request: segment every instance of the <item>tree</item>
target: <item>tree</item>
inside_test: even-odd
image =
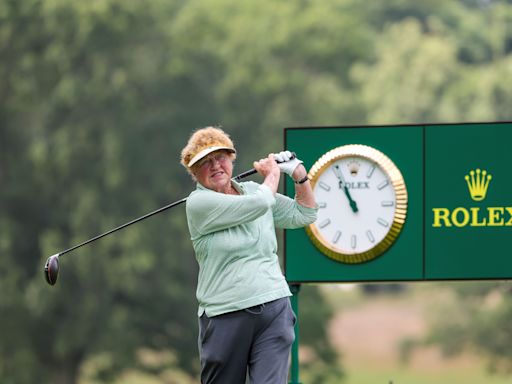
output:
[[[257,23],[251,20],[255,12],[266,18],[266,6],[275,5],[283,17],[290,11],[307,20],[307,12],[272,2],[234,7],[233,24],[224,23],[223,17],[234,5],[222,0],[212,10],[199,2],[125,2],[118,0],[82,3],[32,0],[23,4],[11,1],[4,4],[6,19],[2,56],[13,64],[2,66],[6,100],[2,110],[3,158],[7,164],[4,183],[10,187],[2,191],[2,252],[7,278],[0,283],[11,296],[1,303],[3,329],[0,350],[0,374],[17,382],[42,381],[73,384],[82,375],[104,381],[113,380],[129,366],[162,375],[170,369],[185,370],[191,377],[197,372],[196,337],[194,292],[196,270],[183,211],[177,210],[128,229],[62,257],[60,279],[56,288],[45,287],[40,271],[47,256],[168,203],[170,198],[182,198],[194,185],[178,164],[178,154],[192,127],[225,121],[242,151],[239,161],[244,164],[277,147],[280,107],[272,113],[273,103],[283,105],[290,115],[314,116],[319,105],[336,117],[335,101],[326,109],[318,88],[297,102],[292,99],[299,88],[307,84],[308,72],[314,65],[297,64],[297,75],[288,80],[282,76],[290,64],[286,56],[272,53],[282,51],[289,36],[305,38],[313,26],[310,20],[295,31],[286,31],[286,24],[269,24],[284,29],[284,40],[275,49],[272,39],[260,39]],[[329,52],[324,50],[325,61],[315,70],[327,85],[336,67],[329,64]],[[158,365],[149,364],[144,356],[164,356]],[[251,144],[261,137],[269,138],[258,150]],[[321,31],[315,40],[334,35],[332,30]],[[279,64],[269,72],[265,62],[275,60]],[[249,49],[260,44],[258,61]],[[332,95],[343,95],[336,84],[332,84]]]
[[[439,304],[430,320],[431,328],[425,339],[415,343],[440,346],[446,356],[451,357],[468,350],[481,355],[487,359],[489,371],[509,375],[512,370],[512,355],[508,347],[512,336],[512,329],[510,325],[510,319],[512,315],[512,306],[510,298],[510,288],[507,283],[497,282],[482,282],[480,283],[458,283],[449,285],[454,295],[450,300]]]
[[[179,350],[179,366],[194,373],[195,333],[185,326],[194,310],[186,286],[193,291],[189,261],[156,257],[170,249],[186,254],[184,241],[172,241],[166,234],[174,229],[183,236],[187,231],[171,217],[147,225],[152,232],[133,229],[124,234],[62,258],[60,284],[67,288],[50,290],[42,285],[41,270],[45,258],[53,252],[84,240],[84,235],[105,231],[169,196],[165,193],[167,178],[150,186],[146,171],[157,153],[159,161],[167,155],[167,148],[161,145],[153,147],[152,156],[143,157],[142,149],[131,157],[124,152],[149,137],[136,112],[153,98],[163,95],[165,85],[147,77],[162,64],[161,45],[152,41],[162,34],[152,24],[168,6],[163,1],[148,8],[145,2],[126,3],[119,1],[83,3],[29,1],[4,3],[6,15],[2,55],[10,65],[2,66],[6,102],[2,111],[2,150],[5,188],[2,192],[3,259],[6,263],[2,288],[13,295],[2,303],[2,333],[0,373],[14,382],[42,381],[60,383],[76,383],[82,364],[93,354],[108,353],[96,372],[100,377],[110,377],[136,361],[136,353],[141,347]],[[173,115],[160,116],[161,125]],[[150,55],[154,61],[144,63],[145,55]],[[152,242],[154,235],[166,241]],[[154,143],[164,138],[153,136]],[[147,308],[152,299],[157,304]]]
[[[221,123],[232,136],[239,151],[237,171],[246,170],[254,160],[281,148],[282,127],[293,126],[510,119],[511,92],[507,87],[511,72],[511,2],[469,0],[455,3],[430,0],[416,4],[402,0],[371,4],[350,0],[284,2],[271,0],[257,2],[156,0],[71,2],[63,0],[6,0],[0,4],[0,144],[0,246],[0,376],[17,383],[47,382],[74,383],[80,378],[112,382],[132,367],[168,381],[173,370],[181,383],[197,375],[195,278],[197,271],[183,210],[177,208],[62,257],[58,286],[46,287],[40,271],[47,256],[187,195],[195,185],[178,163],[179,153],[193,128]],[[306,328],[303,343],[312,349],[318,363],[304,367],[307,375],[322,381],[342,373],[324,332],[310,337]],[[305,311],[300,320],[318,329],[330,314],[318,292],[308,286],[305,302],[312,296],[316,311]],[[494,320],[508,319],[507,310]]]

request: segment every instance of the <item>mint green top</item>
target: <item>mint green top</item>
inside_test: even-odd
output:
[[[281,271],[277,254],[277,243],[275,228],[295,228],[302,227],[315,221],[317,209],[304,207],[289,197],[279,194],[274,195],[268,186],[251,182],[239,183],[232,181],[234,187],[241,195],[232,195],[216,192],[206,188],[198,183],[196,188],[187,199],[186,206],[187,219],[192,241],[199,267],[198,287],[196,292],[199,305],[198,317],[205,312],[209,317],[243,309],[291,295],[288,285]]]

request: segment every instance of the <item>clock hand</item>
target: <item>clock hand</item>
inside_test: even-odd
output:
[[[354,213],[358,212],[358,209],[357,204],[352,198],[344,178],[338,165],[335,165],[333,169],[334,173],[338,177],[339,181],[339,188],[343,190],[349,202],[349,204],[351,208]]]
[[[346,185],[340,180],[339,184],[339,188],[344,190],[345,194],[349,201],[349,204],[351,208],[354,213],[358,212],[358,210],[357,203],[352,199],[348,189]]]

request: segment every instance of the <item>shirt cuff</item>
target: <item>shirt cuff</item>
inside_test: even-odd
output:
[[[319,207],[317,203],[314,207],[306,207],[296,202],[297,207],[300,213],[305,217],[306,217],[313,222],[316,221],[317,215],[317,214]]]

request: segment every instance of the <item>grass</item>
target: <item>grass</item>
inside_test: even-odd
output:
[[[345,366],[347,375],[342,384],[509,384],[511,381],[510,377],[487,374],[482,366],[476,366],[472,368],[463,370],[457,369],[447,369],[431,371],[419,370],[415,370],[405,367],[391,367],[387,369],[379,368],[369,368],[367,364],[359,366]]]

